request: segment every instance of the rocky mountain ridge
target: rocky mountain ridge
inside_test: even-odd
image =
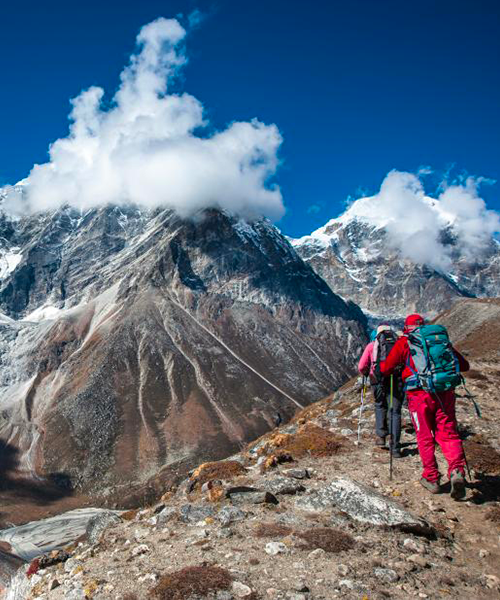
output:
[[[376,206],[372,198],[359,199],[341,216],[332,220],[309,236],[290,240],[296,250],[339,295],[358,304],[368,316],[372,316],[376,319],[400,319],[410,312],[420,312],[432,317],[449,307],[450,303],[465,297],[497,297],[500,293],[500,243],[493,237],[482,250],[473,257],[461,251],[454,235],[453,221],[442,216],[442,242],[450,250],[451,264],[446,271],[438,270],[402,257],[400,252],[391,242],[391,236],[387,228],[389,221],[373,217]]]

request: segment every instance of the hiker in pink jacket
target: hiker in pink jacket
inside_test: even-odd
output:
[[[377,362],[377,355],[384,354],[384,336],[389,336],[394,344],[398,337],[389,325],[380,325],[377,329],[377,337],[367,345],[358,364],[358,371],[363,375],[369,378],[375,403],[376,433],[377,437],[376,445],[385,449],[387,436],[391,432],[390,449],[392,456],[399,459],[403,456],[400,448],[401,426],[401,410],[404,397],[404,393],[400,384],[400,377],[394,377],[392,383],[392,391],[390,377],[377,376],[375,369]],[[379,357],[383,359],[384,355]]]

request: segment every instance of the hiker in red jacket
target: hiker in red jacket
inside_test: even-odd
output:
[[[410,413],[416,431],[418,448],[423,468],[421,484],[433,494],[440,493],[440,475],[435,456],[435,443],[438,443],[448,463],[448,475],[451,485],[451,495],[455,500],[465,497],[465,458],[461,440],[458,433],[455,412],[455,393],[451,391],[431,393],[421,389],[406,390]],[[380,364],[381,375],[390,375],[397,367],[404,367],[402,375],[404,382],[415,374],[415,366],[410,351],[407,335],[424,324],[424,320],[418,313],[406,317],[403,337],[398,340],[385,361]],[[469,362],[457,351],[453,349],[461,371],[468,371]]]

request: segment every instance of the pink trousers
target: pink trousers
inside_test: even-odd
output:
[[[435,443],[437,442],[441,448],[443,454],[448,463],[448,478],[452,471],[456,469],[464,473],[465,459],[461,440],[458,433],[455,412],[455,392],[442,392],[438,394],[430,394],[422,390],[407,391],[408,405],[416,432],[418,449],[423,467],[422,477],[433,483],[438,480],[440,476],[435,456]]]

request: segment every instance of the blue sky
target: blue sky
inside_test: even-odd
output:
[[[412,172],[427,164],[438,172],[427,180],[429,193],[445,171],[455,164],[455,173],[466,172],[500,181],[500,112],[497,107],[500,89],[500,4],[492,0],[461,1],[429,0],[414,2],[364,0],[300,2],[274,0],[156,1],[133,3],[90,1],[77,4],[57,1],[23,3],[20,9],[11,4],[3,9],[0,66],[2,89],[0,96],[0,183],[12,183],[27,175],[34,163],[46,162],[49,142],[67,134],[69,99],[91,85],[101,85],[112,95],[118,84],[118,76],[134,47],[134,40],[140,27],[159,16],[171,17],[198,9],[206,18],[187,38],[189,63],[184,72],[186,90],[201,100],[214,127],[222,128],[234,120],[258,119],[278,126],[285,140],[279,154],[283,162],[277,176],[288,212],[279,224],[288,235],[304,235],[341,211],[347,197],[376,191],[385,175],[393,168]],[[483,188],[490,207],[500,209],[499,183]]]

